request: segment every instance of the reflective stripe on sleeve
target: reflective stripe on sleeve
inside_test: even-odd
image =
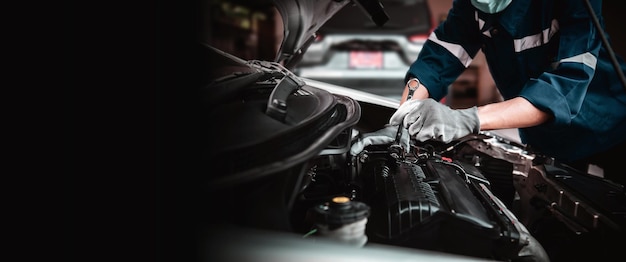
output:
[[[537,34],[524,37],[520,39],[514,39],[514,43],[515,51],[520,52],[532,48],[547,44],[554,35],[559,29],[559,25],[557,20],[553,18],[550,28],[546,28],[541,32]]]
[[[563,59],[558,62],[552,64],[553,69],[554,68],[558,67],[559,64],[564,62],[568,62],[581,63],[586,65],[594,70],[596,69],[597,59],[594,55],[588,52],[581,54],[567,58]]]
[[[428,39],[438,44],[443,47],[453,55],[467,68],[470,64],[472,62],[472,58],[470,56],[461,45],[445,42],[437,38],[435,32],[431,33]]]

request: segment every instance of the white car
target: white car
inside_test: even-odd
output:
[[[377,25],[362,10],[359,5],[346,5],[334,16],[329,19],[316,33],[313,41],[304,54],[293,72],[302,77],[348,87],[387,97],[398,98],[402,91],[405,75],[410,65],[417,57],[430,33],[437,24],[431,14],[427,0],[388,0],[383,2],[384,9],[390,19],[383,25]]]

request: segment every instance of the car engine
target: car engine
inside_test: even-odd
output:
[[[389,108],[360,101],[310,86],[279,64],[260,61],[244,61],[212,49],[210,55],[233,68],[203,89],[207,115],[203,117],[212,133],[205,143],[207,188],[202,189],[203,209],[219,213],[205,216],[201,224],[210,230],[223,228],[224,224],[250,229],[259,229],[298,235],[308,239],[323,239],[358,247],[381,245],[447,253],[491,260],[512,261],[572,261],[606,259],[619,257],[626,221],[626,195],[623,186],[602,178],[586,174],[522,145],[490,132],[469,135],[447,144],[436,141],[411,141],[407,148],[398,142],[366,146],[359,154],[352,154],[350,148],[366,133],[382,127],[393,111]],[[209,237],[208,241],[214,244],[222,242],[221,238]],[[220,129],[211,128],[210,123],[220,123]]]
[[[312,215],[322,202],[328,212],[339,206],[335,197],[340,196],[368,207],[367,226],[364,232],[369,242],[424,249],[505,261],[545,261],[578,260],[584,257],[597,258],[599,253],[572,250],[572,246],[596,250],[604,250],[603,254],[615,254],[624,222],[624,190],[619,185],[581,173],[548,157],[533,153],[520,145],[493,134],[484,133],[471,135],[449,144],[433,141],[421,142],[413,141],[407,154],[397,143],[366,147],[364,151],[355,156],[345,155],[349,141],[343,149],[329,149],[311,162],[295,202],[292,217],[297,231],[304,232],[321,224],[336,228],[340,228],[354,222],[339,210],[344,223],[335,218],[328,222],[329,215]],[[347,242],[351,241],[349,237],[329,234],[319,234]],[[357,210],[355,217],[363,217]]]

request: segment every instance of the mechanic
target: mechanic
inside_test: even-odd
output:
[[[593,164],[604,169],[604,177],[626,185],[626,169],[618,159],[626,155],[626,90],[610,58],[610,51],[604,46],[584,0],[541,1],[497,0],[455,0],[446,19],[430,36],[416,60],[408,70],[401,105],[390,119],[390,125],[404,124],[413,138],[422,141],[433,139],[448,142],[482,130],[518,128],[521,141],[537,151],[587,172],[587,164]],[[455,111],[438,101],[446,95],[448,86],[465,70],[480,49],[484,52],[491,74],[505,101]],[[600,0],[590,0],[598,21],[602,21]],[[616,57],[622,76],[626,66],[622,58]],[[407,100],[410,86],[413,90],[411,99]]]

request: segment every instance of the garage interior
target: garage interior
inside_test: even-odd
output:
[[[226,52],[244,59],[274,60],[282,38],[282,21],[278,12],[272,5],[270,0],[255,1],[233,0],[217,0],[213,1],[206,1],[203,7],[208,15],[202,18],[201,32],[199,34],[200,40]],[[483,53],[479,52],[469,67],[451,86],[447,104],[454,108],[464,108],[496,102],[502,100],[489,73]],[[615,53],[623,58],[626,54],[626,40],[623,33],[624,23],[619,22],[622,9],[617,1],[603,1],[603,14],[606,27]],[[452,4],[452,0],[428,0],[429,7],[433,18],[441,21],[445,19],[447,12]]]

